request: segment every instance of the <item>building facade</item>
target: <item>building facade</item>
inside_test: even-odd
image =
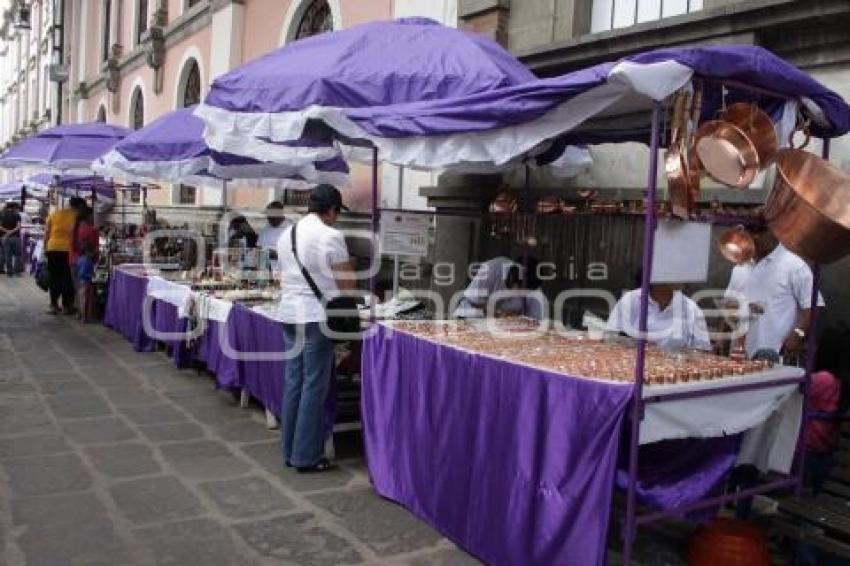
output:
[[[427,16],[453,25],[457,23],[456,0],[65,0],[68,81],[63,98],[64,109],[70,121],[81,122],[97,120],[138,128],[174,109],[195,104],[204,97],[212,80],[236,66],[260,56],[288,42],[325,31],[342,29],[368,21],[413,15]],[[221,206],[223,193],[216,188],[176,185],[149,192],[149,202],[158,206]],[[232,190],[227,200],[232,206],[262,207],[273,196],[269,190]],[[352,184],[364,190],[351,193],[355,200],[366,194],[370,176],[365,168],[353,167]]]
[[[54,43],[54,5],[52,0],[38,0],[28,4],[8,1],[3,4],[0,26],[0,152],[13,143],[52,123],[58,118],[52,110],[56,105],[56,82],[51,80],[51,66],[57,56]],[[23,19],[21,11],[22,6],[24,10]]]

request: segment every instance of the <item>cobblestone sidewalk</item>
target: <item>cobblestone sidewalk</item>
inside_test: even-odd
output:
[[[4,542],[0,565],[127,565],[357,564],[461,565],[477,563],[406,511],[373,495],[360,456],[340,462],[339,470],[326,474],[300,475],[281,466],[277,433],[266,431],[261,411],[240,409],[229,394],[217,392],[210,377],[176,369],[162,354],[136,354],[122,338],[103,327],[45,315],[46,297],[28,278],[9,280],[0,280],[0,537]]]

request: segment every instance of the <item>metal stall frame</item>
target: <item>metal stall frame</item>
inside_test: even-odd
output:
[[[792,488],[802,490],[805,459],[804,439],[806,430],[811,374],[814,368],[814,356],[817,344],[816,330],[820,281],[820,266],[813,265],[812,309],[807,342],[807,357],[804,375],[799,378],[776,379],[755,384],[746,384],[672,395],[644,398],[643,391],[645,372],[646,338],[651,271],[654,254],[654,239],[657,222],[656,208],[657,192],[658,154],[661,144],[661,119],[664,103],[656,101],[652,105],[650,156],[645,203],[644,245],[639,317],[639,329],[641,336],[637,343],[635,367],[635,383],[630,411],[630,432],[628,462],[628,477],[622,546],[622,565],[628,566],[632,564],[637,531],[640,526],[660,520],[680,516],[685,513],[725,504],[769,492]],[[802,417],[791,473],[786,476],[734,493],[704,498],[672,509],[638,514],[637,491],[640,428],[647,405],[666,401],[715,396],[739,392],[784,386],[798,383],[803,397]],[[788,101],[788,96],[734,81],[735,88]],[[824,136],[822,156],[825,160],[829,157],[830,139]],[[721,81],[723,85],[734,84],[730,81]]]

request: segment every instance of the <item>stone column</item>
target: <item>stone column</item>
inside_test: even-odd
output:
[[[209,77],[210,82],[219,76],[225,73],[242,62],[242,42],[244,11],[243,0],[212,0],[211,5],[212,18],[211,31],[211,55]]]

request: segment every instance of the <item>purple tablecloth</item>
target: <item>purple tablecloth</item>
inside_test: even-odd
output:
[[[145,276],[134,275],[116,268],[111,274],[106,308],[104,316],[104,324],[118,332],[131,342],[134,348],[138,351],[149,352],[155,350],[155,343],[145,332],[143,323],[142,310],[144,305],[148,281]]]
[[[222,350],[220,332],[227,333],[227,324],[212,320],[206,320],[203,334],[193,343],[192,347],[184,351],[187,360],[195,361],[203,363],[209,371],[215,375],[218,388],[226,390],[233,390],[242,388],[238,377],[236,361],[224,355]],[[184,328],[186,323],[184,319]]]
[[[473,554],[492,564],[541,564],[586,565],[603,564],[621,426],[631,387],[566,377],[445,347],[382,327],[364,343],[362,410],[368,466],[377,493],[400,503]]]
[[[285,342],[282,324],[238,304],[231,309],[227,323],[227,335],[226,346],[236,352],[237,360],[225,368],[227,380],[236,382],[265,407],[277,415],[281,414],[284,375],[286,366],[283,356]]]

